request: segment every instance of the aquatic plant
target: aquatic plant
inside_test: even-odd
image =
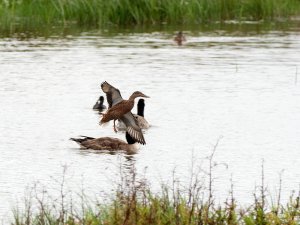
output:
[[[22,31],[48,25],[49,26],[65,26],[69,24],[75,24],[79,26],[106,27],[111,25],[116,26],[156,24],[198,24],[216,21],[235,20],[273,20],[287,18],[294,15],[299,15],[300,11],[300,2],[297,0],[199,0],[170,0],[166,1],[158,0],[113,0],[109,1],[101,0],[33,0],[0,0],[0,30]]]

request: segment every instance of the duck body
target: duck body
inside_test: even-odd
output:
[[[147,120],[143,117],[138,115],[134,115],[134,116],[137,121],[137,122],[141,129],[147,129],[151,126],[150,125]]]
[[[147,120],[143,117],[136,114],[133,114],[133,116],[135,119],[138,125],[141,129],[149,129],[150,127],[150,125]],[[118,125],[117,123],[117,128],[120,130],[126,130],[126,125],[121,121],[119,121]]]
[[[102,114],[103,116],[101,120],[100,121],[100,125],[101,125],[110,121],[111,120],[113,120],[114,121],[114,125],[113,127],[115,132],[117,132],[116,126],[115,125],[115,121],[119,119],[120,119],[126,114],[130,112],[134,106],[134,102],[135,98],[139,97],[143,97],[148,98],[148,96],[147,96],[142,93],[138,91],[137,91],[133,93],[128,100],[123,100],[123,99],[117,103],[111,106],[105,114]]]
[[[82,148],[88,149],[99,150],[113,151],[114,152],[121,151],[125,151],[130,154],[134,154],[138,151],[139,147],[138,143],[132,139],[128,133],[126,131],[126,136],[127,144],[126,142],[122,140],[117,138],[107,137],[94,138],[92,137],[82,136],[82,138],[73,138],[69,139],[72,140],[79,144]]]
[[[124,100],[118,103],[113,107],[109,109],[108,110],[103,116],[100,122],[100,124],[102,124],[110,121],[111,120],[115,120],[119,119],[125,114],[131,111],[134,106],[134,100]]]

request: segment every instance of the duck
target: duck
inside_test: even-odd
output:
[[[145,120],[144,113],[145,103],[144,99],[139,99],[137,106],[137,114],[133,114],[134,118],[136,119],[138,124],[141,129],[147,129],[151,126],[150,125],[146,119]],[[122,129],[120,130],[126,129],[125,123],[119,122],[117,126],[119,130]]]
[[[96,138],[85,136],[80,136],[83,138],[70,138],[70,140],[74,141],[79,144],[81,148],[87,149],[100,150],[106,150],[111,152],[124,151],[128,154],[135,154],[139,150],[139,146],[137,142],[130,136],[128,132],[126,132],[125,136],[127,142],[117,138],[108,137],[104,137]]]
[[[143,133],[136,120],[130,110],[128,112],[123,114],[119,119],[121,121],[125,124],[126,128],[126,132],[130,135],[132,139],[141,144],[144,145],[146,144],[145,137],[144,139]],[[111,85],[106,81],[105,80],[102,84],[101,82],[101,87],[102,91],[106,94],[106,98],[108,103],[108,110],[109,110],[119,103],[123,101],[124,101],[119,90],[120,89],[118,89]]]
[[[174,41],[177,42],[177,43],[180,47],[185,40],[186,42],[186,40],[185,36],[184,36],[182,31],[179,31],[176,36],[175,35]]]
[[[134,106],[134,102],[135,98],[140,97],[148,98],[150,97],[146,95],[139,91],[135,91],[129,98],[128,100],[123,100],[114,105],[106,111],[107,112],[102,114],[102,118],[100,121],[100,125],[102,125],[112,120],[114,121],[114,131],[117,132],[116,126],[115,125],[115,121],[119,119],[125,114],[131,111]]]
[[[107,107],[103,104],[104,100],[104,97],[102,96],[101,95],[93,107],[94,110],[104,111],[106,108]]]

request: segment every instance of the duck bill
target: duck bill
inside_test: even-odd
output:
[[[145,95],[144,95],[140,97],[147,98],[151,98],[149,96]]]

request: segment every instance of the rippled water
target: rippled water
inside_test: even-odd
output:
[[[297,76],[300,71],[300,33],[296,31],[274,32],[259,34],[249,34],[245,33],[229,34],[225,32],[187,33],[188,42],[184,46],[178,47],[172,41],[173,34],[160,32],[144,33],[121,33],[114,36],[102,36],[92,32],[63,38],[36,38],[21,40],[13,38],[0,38],[0,100],[1,104],[0,119],[0,216],[6,215],[19,199],[20,203],[27,186],[39,181],[49,188],[57,185],[55,179],[62,178],[62,166],[67,165],[68,184],[72,190],[79,190],[82,185],[92,194],[111,189],[111,180],[117,177],[120,163],[128,167],[135,165],[138,173],[143,173],[146,167],[146,178],[156,187],[162,181],[171,180],[173,169],[183,179],[189,175],[192,161],[200,164],[211,152],[214,144],[221,137],[215,157],[216,162],[228,164],[228,168],[221,166],[215,170],[216,175],[215,191],[223,200],[230,188],[229,180],[232,175],[237,200],[243,203],[250,201],[255,185],[260,182],[261,164],[264,158],[266,184],[273,190],[278,183],[280,171],[284,169],[283,176],[283,190],[286,195],[298,187],[300,176],[300,80]],[[98,125],[99,115],[92,110],[93,105],[101,93],[100,84],[105,80],[119,88],[126,99],[133,91],[139,90],[152,97],[146,100],[145,116],[152,125],[151,129],[145,131],[146,146],[142,146],[138,154],[129,157],[123,154],[111,155],[81,150],[68,138],[83,135],[98,137],[111,136],[124,139],[124,133],[115,134],[112,129],[112,125],[103,128]]]

